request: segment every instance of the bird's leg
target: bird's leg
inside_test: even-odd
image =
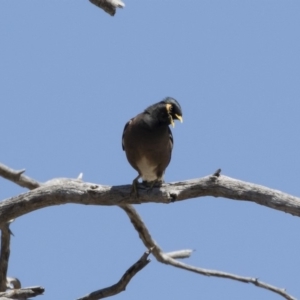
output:
[[[158,179],[153,180],[155,181],[149,182],[149,186],[148,184],[149,188],[147,189],[147,193],[151,192],[151,191],[156,184],[159,184],[156,186],[161,186],[163,182],[162,180],[157,178]]]
[[[138,190],[138,186],[137,188],[139,178],[141,177],[140,173],[133,181],[132,183],[132,187],[131,190],[130,195],[135,197],[137,198],[139,197]]]

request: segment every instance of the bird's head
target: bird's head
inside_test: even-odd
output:
[[[174,98],[168,97],[163,100],[162,101],[151,106],[146,109],[146,112],[159,121],[160,123],[175,126],[174,120],[178,120],[181,122],[183,122],[182,112],[180,104]]]
[[[182,111],[180,104],[174,98],[168,97],[162,101],[160,102],[164,104],[167,111],[169,123],[170,124],[174,127],[175,125],[174,120],[178,119],[181,123],[183,122]]]

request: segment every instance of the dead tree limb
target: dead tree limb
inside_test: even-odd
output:
[[[134,227],[138,233],[140,238],[146,247],[150,246],[154,247],[153,254],[159,262],[179,268],[189,271],[207,276],[211,276],[230,279],[246,283],[251,283],[257,286],[271,291],[280,295],[286,299],[291,300],[295,300],[297,299],[287,293],[285,289],[281,289],[261,281],[256,278],[246,277],[224,272],[219,271],[200,268],[183,263],[175,259],[168,253],[164,253],[162,250],[152,238],[147,228],[139,215],[134,208],[130,205],[125,205],[120,207],[125,211]]]
[[[161,203],[169,203],[204,196],[223,197],[236,200],[250,201],[295,215],[300,216],[300,199],[290,195],[258,185],[237,180],[224,176],[220,176],[220,169],[212,175],[197,179],[167,184],[159,188],[154,188],[150,196],[142,186],[139,192],[140,197],[137,199],[130,197],[130,185],[122,186],[104,186],[82,182],[81,177],[77,179],[55,179],[50,181],[31,191],[3,201],[0,205],[0,225],[5,223],[9,220],[38,209],[54,205],[73,203],[89,205],[119,205],[127,214],[138,233],[144,244],[148,249],[152,249],[153,254],[159,262],[207,276],[212,276],[226,278],[252,284],[269,290],[276,293],[289,300],[296,300],[291,295],[287,294],[285,290],[273,286],[258,280],[257,278],[245,277],[219,271],[203,269],[185,264],[175,259],[187,257],[191,254],[192,250],[185,250],[168,253],[164,253],[157,243],[153,240],[147,228],[138,214],[130,204],[137,204],[150,202]],[[101,298],[81,298],[87,300]]]
[[[0,203],[0,225],[27,213],[49,206],[71,203],[90,205],[104,205],[109,206],[127,204],[154,203],[163,203],[167,204],[179,201],[206,196],[222,197],[235,200],[249,201],[297,216],[300,216],[300,199],[291,195],[282,192],[258,185],[238,180],[225,176],[207,176],[202,178],[166,184],[159,188],[153,188],[150,195],[142,186],[139,190],[139,198],[137,199],[130,197],[130,193],[131,185],[117,186],[104,186],[91,183],[78,182],[73,179],[64,181],[64,184],[47,184],[33,190],[5,200]]]
[[[96,300],[101,299],[115,295],[125,290],[127,285],[134,276],[147,265],[150,261],[148,257],[150,254],[152,249],[150,249],[144,253],[141,258],[128,269],[117,283],[111,286],[91,293],[81,298],[80,298],[76,300]]]
[[[31,178],[28,177],[22,174],[25,172],[25,169],[19,170],[14,170],[0,163],[0,176],[13,182],[21,186],[21,187],[25,187],[31,190],[32,189],[34,189],[40,186],[40,183],[39,183]]]
[[[120,0],[89,0],[91,3],[99,7],[104,10],[104,11],[112,16],[114,16],[117,8],[124,8],[125,6],[125,4]]]
[[[1,297],[3,297],[5,299],[22,299],[22,300],[26,299],[40,295],[44,293],[44,289],[43,287],[35,286],[34,287],[30,287],[19,289],[15,289],[4,292],[1,292],[0,295],[0,299],[2,299]]]
[[[11,222],[7,222],[1,226],[1,244],[0,265],[0,292],[2,292],[6,291],[7,287],[7,282],[6,280],[8,267],[8,263],[10,254],[10,242],[11,232],[9,228],[9,226]]]

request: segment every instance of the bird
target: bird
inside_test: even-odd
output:
[[[166,97],[165,99],[148,107],[144,111],[128,121],[125,125],[122,137],[122,147],[126,154],[127,159],[131,166],[138,172],[138,176],[133,180],[132,184],[131,195],[139,197],[137,188],[138,181],[141,177],[143,185],[148,186],[150,191],[156,185],[161,185],[164,181],[164,174],[166,169],[170,162],[173,146],[173,136],[171,131],[169,125],[175,126],[174,120],[178,120],[183,123],[182,110],[180,104],[174,98]]]

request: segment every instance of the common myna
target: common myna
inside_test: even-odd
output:
[[[142,178],[144,184],[151,188],[156,184],[160,184],[161,185],[166,168],[170,162],[173,145],[173,138],[172,133],[169,127],[170,123],[174,128],[174,120],[177,119],[183,122],[181,106],[176,100],[170,97],[168,97],[161,101],[150,106],[141,113],[127,122],[124,128],[122,139],[122,145],[123,149],[126,153],[127,159],[133,168],[138,172],[138,176],[133,180],[131,193],[133,193],[137,198],[138,194],[137,187],[138,179]]]

